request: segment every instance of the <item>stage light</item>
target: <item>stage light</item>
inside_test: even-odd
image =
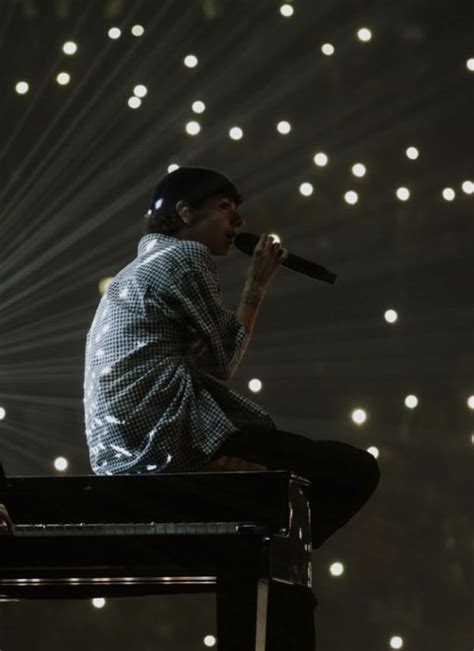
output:
[[[140,98],[142,98],[146,96],[148,92],[147,88],[143,85],[138,85],[134,87],[134,95]]]
[[[105,294],[108,288],[108,287],[113,280],[115,278],[111,277],[103,277],[99,282],[98,286],[99,292],[102,296],[103,295]]]
[[[216,644],[216,638],[212,635],[208,635],[206,636],[205,636],[203,641],[205,646],[210,647],[214,647]]]
[[[413,409],[417,407],[418,403],[418,399],[415,395],[411,394],[406,397],[404,402],[407,408]]]
[[[291,126],[289,122],[285,121],[280,121],[277,125],[277,131],[282,134],[288,134],[291,130]]]
[[[187,133],[190,135],[196,135],[201,131],[201,127],[199,123],[195,121],[191,121],[187,123],[185,128]]]
[[[400,649],[403,645],[403,639],[399,636],[393,636],[390,640],[390,645],[392,649]]]
[[[365,411],[365,410],[358,408],[353,411],[351,416],[354,423],[358,425],[360,425],[364,423],[367,419],[367,415]]]
[[[184,63],[186,67],[192,68],[196,67],[198,63],[198,60],[196,56],[192,55],[187,55],[184,60]]]
[[[474,192],[474,185],[471,181],[467,180],[462,183],[462,190],[467,194],[473,194]]]
[[[373,457],[377,459],[379,456],[379,452],[378,448],[374,446],[370,446],[367,450]]]
[[[206,108],[206,105],[201,101],[194,101],[192,105],[192,111],[199,114],[204,112]]]
[[[128,106],[133,109],[136,109],[140,107],[142,102],[141,103],[141,99],[135,96],[128,98]]]
[[[78,48],[76,43],[75,43],[71,41],[67,41],[63,46],[63,52],[68,55],[71,55],[76,53]]]
[[[470,396],[468,399],[467,403],[469,408],[474,410],[474,396]]]
[[[54,461],[54,465],[55,469],[59,471],[63,471],[67,469],[68,465],[68,462],[66,458],[62,457],[57,457]]]
[[[62,72],[57,75],[56,79],[59,85],[67,85],[70,81],[71,78],[69,74],[65,72]]]
[[[243,130],[239,127],[232,127],[229,131],[229,135],[231,139],[236,140],[240,140],[243,136]]]
[[[324,55],[329,56],[333,55],[335,51],[335,49],[333,45],[329,43],[326,43],[322,45],[321,50]]]
[[[445,200],[450,201],[454,200],[455,196],[455,193],[453,189],[451,188],[444,188],[442,192],[442,195]]]
[[[253,379],[249,381],[248,386],[249,390],[253,392],[254,393],[258,393],[262,388],[262,382],[258,379]]]
[[[371,41],[372,35],[371,31],[367,28],[362,28],[358,30],[357,35],[360,41],[365,42]]]
[[[409,159],[414,160],[416,160],[419,156],[419,151],[417,148],[413,147],[410,147],[406,149],[406,155]]]
[[[120,38],[121,34],[121,30],[119,28],[113,27],[108,31],[108,35],[110,39],[116,40],[116,39]]]
[[[398,199],[402,201],[406,201],[409,199],[410,195],[410,191],[405,187],[401,187],[396,190],[396,195]]]
[[[471,58],[466,61],[466,66],[468,70],[473,71],[474,71],[474,58]]]
[[[6,410],[2,407],[0,407],[0,420],[3,420],[5,418],[6,414]]]
[[[312,195],[313,191],[313,186],[310,182],[305,182],[300,185],[299,190],[302,195],[307,196],[308,196]]]
[[[280,11],[281,15],[285,17],[289,17],[293,15],[294,11],[294,8],[289,4],[285,4],[280,7]]]
[[[392,323],[396,322],[398,319],[398,315],[396,311],[392,309],[389,309],[384,313],[384,317],[387,322]]]
[[[340,562],[335,562],[330,565],[330,566],[329,570],[331,575],[334,576],[340,576],[343,574],[344,570],[344,565]]]
[[[170,173],[179,168],[180,166],[177,164],[170,164],[167,169],[167,172]]]
[[[366,173],[366,168],[363,164],[359,163],[357,163],[353,165],[352,170],[353,175],[359,177],[363,177]]]
[[[358,201],[358,194],[354,191],[349,191],[345,193],[344,198],[346,202],[347,203],[353,205],[357,203]]]
[[[131,28],[131,32],[133,36],[138,37],[142,36],[144,33],[144,27],[141,25],[135,25]]]
[[[27,82],[21,81],[16,84],[15,89],[18,94],[22,95],[27,93],[29,89],[29,85]]]
[[[325,153],[321,152],[320,152],[315,155],[313,159],[315,164],[321,167],[326,166],[328,162],[328,157]]]
[[[106,602],[104,598],[93,598],[92,601],[92,603],[94,607],[99,609],[104,607]]]

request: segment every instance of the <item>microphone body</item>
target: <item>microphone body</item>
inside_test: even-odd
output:
[[[281,266],[311,278],[332,284],[336,282],[337,275],[321,266],[298,256],[288,253],[287,257],[281,264]],[[234,245],[242,252],[252,257],[255,249],[259,241],[259,237],[251,233],[242,232],[237,235],[234,241]]]

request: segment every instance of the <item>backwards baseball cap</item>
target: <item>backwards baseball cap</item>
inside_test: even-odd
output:
[[[238,205],[245,200],[228,178],[216,170],[190,166],[187,167],[180,167],[160,179],[155,189],[151,206],[147,214],[151,215],[160,209],[174,210],[177,202],[183,200],[192,203],[199,202],[212,196],[223,194],[229,197]]]

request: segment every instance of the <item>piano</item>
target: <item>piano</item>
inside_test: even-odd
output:
[[[312,588],[309,480],[286,470],[159,474],[155,475],[7,477],[0,463],[0,600],[128,597],[159,594],[216,592],[217,635],[219,651],[265,651],[269,583],[275,581]],[[240,619],[234,620],[237,607]]]

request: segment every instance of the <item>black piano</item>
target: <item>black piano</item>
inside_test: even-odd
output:
[[[104,597],[126,597],[171,593],[216,592],[218,650],[265,651],[268,590],[270,580],[311,588],[312,582],[310,508],[308,494],[309,480],[287,471],[198,472],[155,475],[6,477],[0,463],[0,573],[0,599],[69,599]],[[235,608],[244,619],[233,625]]]

